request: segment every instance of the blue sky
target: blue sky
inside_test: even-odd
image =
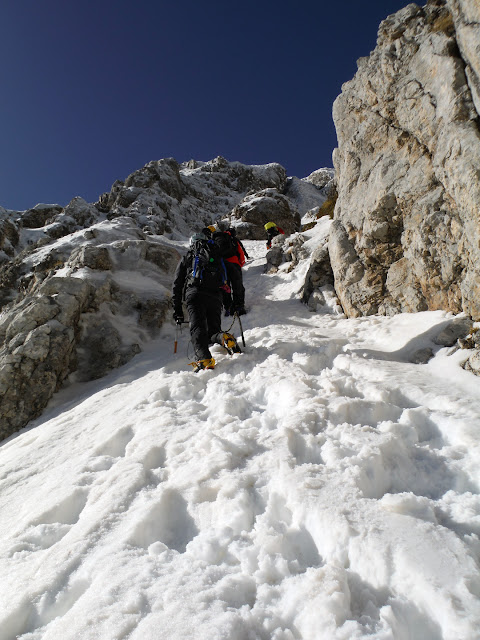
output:
[[[337,143],[330,109],[344,82],[354,77],[357,59],[374,49],[379,21],[408,4],[406,0],[345,0],[341,2],[245,0],[241,3],[158,0],[86,0],[70,2],[62,0],[3,0],[0,10],[1,25],[0,176],[0,206],[22,210],[41,202],[65,204],[78,194],[92,203],[115,182],[152,160],[173,156],[180,162],[191,159],[208,160],[218,155],[249,164],[280,162],[290,175],[305,176],[319,167],[332,166],[331,154]]]

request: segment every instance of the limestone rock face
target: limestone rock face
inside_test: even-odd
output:
[[[291,200],[276,189],[270,188],[246,196],[233,210],[228,219],[235,227],[239,238],[244,239],[260,240],[266,238],[264,225],[271,220],[284,230],[287,235],[299,231],[301,226],[300,215],[296,206]]]
[[[170,283],[180,256],[176,249],[142,233],[129,218],[113,226],[107,222],[95,225],[69,243],[63,239],[53,245],[38,248],[19,262],[19,272],[24,272],[25,290],[18,295],[16,301],[4,306],[0,318],[0,440],[23,427],[28,421],[40,415],[52,395],[73,371],[75,380],[84,381],[98,378],[126,362],[141,350],[141,344],[162,325],[169,307]]]
[[[463,59],[465,64],[465,72],[477,113],[480,113],[480,39],[479,6],[477,0],[449,0],[448,5],[454,19],[457,42]]]
[[[480,38],[480,4],[475,0],[430,0],[422,9],[412,3],[380,24],[376,49],[369,57],[360,59],[356,76],[342,87],[342,93],[334,103],[333,115],[339,141],[334,156],[338,196],[329,244],[336,289],[346,314],[350,316],[443,309],[458,313],[463,311],[475,320],[480,319],[480,139],[479,116]]]

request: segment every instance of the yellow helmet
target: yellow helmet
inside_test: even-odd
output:
[[[216,232],[216,229],[214,225],[210,225],[207,227],[212,233]]]
[[[276,227],[276,224],[273,222],[269,222],[264,225],[265,230],[267,230],[273,227]]]

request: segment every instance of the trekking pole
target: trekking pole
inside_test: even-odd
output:
[[[237,312],[235,315],[239,323],[242,342],[243,346],[246,347],[245,339],[244,338],[243,329],[240,317]]]

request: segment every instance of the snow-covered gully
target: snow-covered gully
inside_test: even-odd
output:
[[[347,320],[330,309],[314,314],[300,303],[297,294],[306,267],[264,275],[264,242],[251,242],[246,245],[253,258],[244,274],[250,313],[244,317],[246,352],[230,357],[214,346],[217,369],[193,374],[187,364],[188,331],[184,330],[177,355],[173,354],[174,327],[170,324],[149,349],[121,369],[94,383],[73,385],[59,394],[40,420],[0,446],[0,553],[1,597],[0,640],[193,640],[293,640],[370,639],[475,640],[480,630],[480,499],[479,494],[480,380],[460,368],[461,352],[450,356],[441,348],[427,365],[411,364],[408,355],[430,343],[450,317],[442,312]]]

